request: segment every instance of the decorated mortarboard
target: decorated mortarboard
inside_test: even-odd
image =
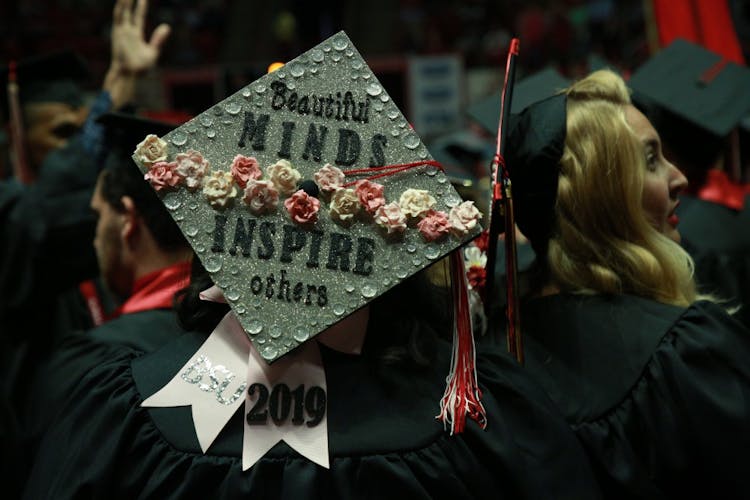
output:
[[[553,68],[547,68],[523,79],[515,84],[511,108],[511,113],[519,113],[530,105],[553,95],[559,91],[569,86],[571,82]],[[482,126],[488,133],[495,134],[498,128],[501,98],[500,94],[495,94],[470,106],[467,111],[468,115]]]
[[[479,234],[478,211],[470,202],[463,202],[426,148],[343,31],[271,72],[161,138],[151,135],[140,144],[133,157],[156,190],[228,302],[263,359],[271,363],[370,302],[406,278],[432,264]]]
[[[633,98],[637,105],[642,99],[660,107],[717,137],[725,137],[750,111],[750,69],[733,63],[698,45],[678,39],[646,62],[634,73],[627,84],[634,90]]]
[[[479,213],[472,203],[463,201],[343,31],[264,76],[163,137],[148,135],[132,155],[192,246],[216,286],[203,292],[202,299],[229,303],[231,309],[192,358],[167,385],[144,401],[143,406],[190,406],[200,447],[206,451],[238,406],[245,401],[243,468],[247,469],[280,440],[321,466],[328,467],[325,372],[316,343],[309,340],[363,307],[405,279],[447,255],[480,233]],[[466,391],[478,394],[472,369],[473,345],[461,347],[470,361],[460,360],[450,377],[440,417],[453,432],[461,432],[465,414],[480,421],[484,416],[481,405],[463,397]],[[463,341],[470,339],[468,306],[458,313],[463,320],[453,334]],[[257,412],[268,401],[269,409]]]

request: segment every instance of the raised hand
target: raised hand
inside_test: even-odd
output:
[[[171,32],[170,25],[160,24],[152,33],[150,39],[146,41],[144,30],[145,20],[148,8],[148,0],[137,0],[133,9],[133,0],[117,0],[113,11],[112,40],[112,67],[123,73],[130,74],[136,74],[144,72],[154,66],[160,54],[162,46]]]

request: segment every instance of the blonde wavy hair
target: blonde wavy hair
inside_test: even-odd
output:
[[[625,119],[625,107],[631,103],[629,92],[622,79],[612,71],[602,70],[593,73],[564,91],[567,95],[567,134],[560,169],[556,211],[557,230],[549,241],[548,264],[553,282],[564,291],[583,293],[631,294],[674,305],[686,306],[696,300],[696,287],[693,277],[693,262],[681,246],[656,230],[648,221],[642,206],[642,194],[646,164],[644,148]]]

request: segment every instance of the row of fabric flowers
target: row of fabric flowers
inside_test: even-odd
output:
[[[299,187],[302,176],[287,160],[280,160],[266,169],[266,179],[256,158],[236,154],[229,171],[211,171],[209,163],[200,152],[192,150],[177,154],[174,161],[167,161],[167,143],[154,135],[150,135],[136,147],[135,158],[148,169],[144,177],[158,192],[183,186],[192,191],[201,190],[207,200],[214,208],[224,209],[239,195],[238,186],[242,191],[241,199],[253,214],[260,215],[276,212],[281,195],[286,196],[283,205],[294,222],[303,225],[313,224],[317,221],[321,206],[319,199]],[[410,224],[415,226],[426,242],[438,241],[450,234],[460,238],[475,228],[482,215],[470,200],[452,208],[448,214],[435,209],[436,200],[427,190],[407,189],[401,195],[398,202],[386,202],[383,185],[367,180],[345,183],[346,174],[337,167],[327,164],[314,174],[315,182],[324,200],[329,202],[329,213],[332,220],[344,226],[349,226],[356,220],[373,221],[389,238],[399,238]]]

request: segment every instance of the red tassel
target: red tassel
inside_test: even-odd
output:
[[[452,359],[450,372],[446,380],[447,386],[440,404],[440,413],[436,418],[442,421],[446,430],[450,430],[451,435],[463,432],[467,416],[476,421],[482,429],[486,428],[487,422],[486,413],[481,401],[481,392],[477,382],[475,347],[472,330],[472,321],[469,306],[469,300],[462,251],[453,251],[450,256],[452,289],[454,302],[454,322]]]

